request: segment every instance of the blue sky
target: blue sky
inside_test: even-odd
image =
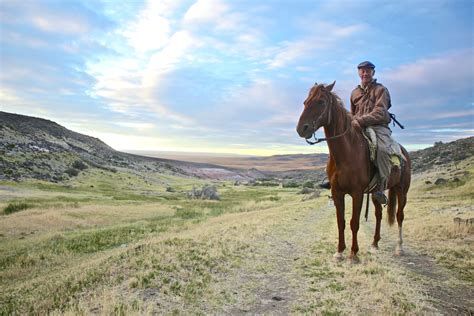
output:
[[[369,60],[376,64],[376,78],[388,88],[392,97],[392,110],[406,126],[406,130],[393,128],[395,138],[410,149],[474,135],[474,38],[473,1],[361,1],[290,1],[160,0],[154,1],[16,1],[2,0],[0,6],[0,110],[51,119],[73,130],[100,138],[116,149],[127,150],[186,151],[268,155],[272,154],[326,152],[326,144],[310,147],[296,134],[295,127],[309,89],[313,83],[337,81],[335,91],[349,107],[350,92],[359,82],[355,65],[364,60]]]

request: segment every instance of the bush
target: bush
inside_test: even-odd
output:
[[[192,199],[216,200],[220,200],[220,197],[215,186],[205,185],[204,185],[202,189],[197,189],[193,187],[192,191],[187,192],[188,197]]]
[[[305,181],[307,182],[303,183],[303,188],[308,188],[313,189],[314,187],[314,182],[312,181]]]
[[[306,187],[304,187],[297,193],[300,194],[307,194],[315,192],[314,189]]]
[[[263,179],[265,180],[259,180],[253,183],[253,186],[263,186],[270,187],[279,186],[279,184],[278,182],[274,182],[271,180]]]
[[[166,188],[166,192],[175,192],[175,189],[173,187],[169,186]]]
[[[283,188],[298,188],[299,186],[299,184],[295,182],[286,182],[288,183],[283,183]]]
[[[202,214],[192,209],[177,209],[174,215],[183,219],[189,219],[196,218],[202,216]]]
[[[11,202],[13,203],[9,203],[3,210],[4,214],[9,214],[24,210],[30,208],[34,207],[34,205],[22,202]]]
[[[88,167],[85,163],[80,160],[76,160],[73,164],[72,166],[74,169],[83,170],[87,169]]]
[[[67,168],[69,169],[65,170],[65,173],[69,175],[70,177],[77,176],[79,174],[79,170],[78,170],[74,168]]]

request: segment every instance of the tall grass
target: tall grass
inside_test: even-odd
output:
[[[34,205],[32,204],[27,203],[23,202],[10,202],[3,210],[4,214],[10,214],[24,210],[34,207]]]

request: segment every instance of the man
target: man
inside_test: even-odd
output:
[[[352,92],[350,100],[351,104],[351,112],[353,115],[352,126],[359,131],[365,130],[369,127],[374,130],[377,140],[377,147],[376,158],[374,162],[378,171],[378,185],[373,195],[377,201],[383,204],[387,204],[387,198],[384,193],[387,185],[387,181],[391,171],[393,163],[391,157],[395,155],[403,159],[400,147],[391,137],[391,131],[388,126],[391,120],[388,110],[391,106],[391,102],[389,93],[386,87],[376,81],[373,77],[375,73],[375,65],[367,60],[358,65],[358,72],[361,82]]]

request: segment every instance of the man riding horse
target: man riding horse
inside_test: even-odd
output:
[[[376,156],[373,162],[377,168],[377,186],[374,191],[373,196],[380,204],[387,204],[387,198],[383,191],[387,188],[387,180],[394,165],[398,168],[400,163],[400,159],[405,160],[398,143],[394,141],[391,135],[391,131],[388,126],[391,120],[388,110],[391,106],[391,102],[390,95],[387,88],[378,82],[373,77],[375,73],[375,65],[369,61],[363,61],[358,66],[358,73],[362,83],[352,91],[350,100],[351,104],[351,113],[353,116],[352,124],[353,128],[366,135],[370,139],[371,130],[374,134],[376,139]],[[329,182],[320,185],[324,188],[330,188]]]
[[[388,125],[391,121],[388,110],[391,106],[391,102],[390,95],[386,87],[376,81],[373,77],[375,73],[375,65],[369,61],[364,61],[358,65],[358,73],[362,83],[352,91],[350,100],[351,104],[351,112],[353,116],[352,125],[354,128],[360,131],[370,128],[375,132],[377,146],[375,164],[378,171],[378,181],[377,186],[373,194],[374,198],[382,204],[387,204],[387,198],[383,192],[387,187],[387,180],[392,169],[393,163],[392,157],[404,158],[401,152],[400,146],[391,138],[391,131]]]

